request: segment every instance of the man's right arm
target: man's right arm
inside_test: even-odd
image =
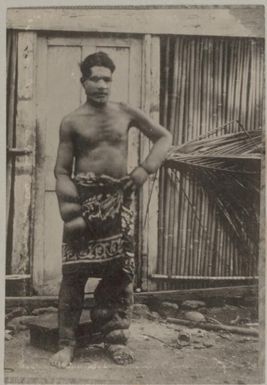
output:
[[[54,171],[56,179],[56,192],[58,199],[60,213],[62,218],[65,223],[65,230],[71,232],[78,230],[84,230],[86,226],[84,219],[82,218],[81,207],[79,200],[79,195],[76,187],[71,178],[72,168],[74,155],[73,144],[73,136],[71,122],[67,119],[63,119],[60,128],[60,137],[56,163]]]

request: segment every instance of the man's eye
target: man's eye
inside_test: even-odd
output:
[[[103,80],[108,83],[109,82],[111,82],[111,78],[104,78]]]

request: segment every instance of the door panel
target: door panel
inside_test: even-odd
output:
[[[75,109],[86,100],[80,81],[80,73],[79,64],[87,55],[101,50],[109,54],[116,66],[112,84],[111,101],[120,101],[132,104],[137,107],[141,107],[141,40],[135,39],[101,38],[83,37],[72,38],[56,37],[39,37],[38,42],[39,53],[37,63],[37,97],[38,131],[37,156],[39,160],[37,168],[36,216],[34,221],[38,224],[35,233],[33,266],[34,274],[34,288],[40,295],[57,295],[61,278],[61,244],[63,224],[59,214],[55,190],[55,180],[53,172],[58,144],[60,122],[64,116]],[[138,163],[138,133],[136,129],[131,129],[129,136],[129,171]],[[93,291],[95,284],[88,283],[85,291]]]
[[[80,72],[78,63],[80,62],[82,53],[81,47],[76,47],[48,46],[47,81],[47,113],[46,136],[46,142],[45,146],[46,150],[46,191],[55,191],[55,180],[53,170],[55,162],[58,144],[59,128],[62,118],[80,105]]]

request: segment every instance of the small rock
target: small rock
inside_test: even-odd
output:
[[[133,316],[133,318],[137,317],[138,318],[144,317],[147,318],[150,313],[150,311],[147,305],[143,304],[134,304],[132,308]]]
[[[200,307],[197,309],[200,313],[204,314],[208,314],[208,309],[205,307]]]
[[[16,333],[22,330],[28,329],[27,328],[27,323],[37,318],[34,316],[20,316],[22,317],[17,317],[11,320],[7,325],[7,329],[12,330]]]
[[[7,327],[7,330],[12,330],[14,334],[15,333],[18,333],[20,331],[25,330],[27,329],[26,325],[21,324],[20,321],[17,320],[17,318],[12,319],[9,323],[8,323],[6,327]]]
[[[205,317],[199,312],[193,311],[189,311],[184,314],[184,317],[188,320],[190,320],[194,322],[203,322],[205,321]]]
[[[179,307],[176,303],[168,302],[162,302],[158,310],[159,314],[164,317],[176,317],[179,309]]]
[[[8,341],[12,339],[13,338],[12,331],[10,330],[5,330],[5,340]]]
[[[40,315],[46,313],[55,313],[59,310],[55,307],[52,306],[48,307],[34,309],[32,312],[32,315]]]
[[[222,339],[232,340],[232,337],[227,334],[223,334],[219,333],[218,335],[222,338],[224,338]]]
[[[242,343],[250,342],[251,340],[251,338],[249,337],[244,337],[242,338],[237,340],[237,342]]]
[[[183,331],[182,331],[178,333],[177,340],[177,344],[181,347],[190,345],[191,341],[191,337],[190,333]]]
[[[205,308],[206,305],[205,302],[196,300],[186,300],[181,304],[181,308],[185,310],[195,310],[201,308]]]
[[[204,340],[203,345],[208,348],[214,346],[214,344],[210,341],[205,341]]]
[[[19,316],[23,316],[28,314],[27,310],[25,308],[21,307],[17,307],[15,308],[6,314],[5,319],[6,324],[8,322],[12,319]]]
[[[156,321],[160,319],[160,315],[156,312],[151,312],[147,313],[147,318],[152,321]]]
[[[194,331],[196,336],[199,338],[203,338],[207,336],[207,332],[205,330],[199,329],[192,329],[192,331]]]

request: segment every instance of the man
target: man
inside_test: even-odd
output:
[[[112,77],[115,66],[106,53],[99,52],[87,57],[80,65],[82,75],[81,82],[87,96],[86,102],[63,119],[60,128],[60,139],[55,170],[56,188],[61,216],[64,222],[63,249],[63,276],[59,296],[59,351],[51,359],[51,365],[63,368],[69,365],[73,358],[76,342],[75,335],[82,310],[85,284],[90,276],[102,278],[95,291],[96,306],[91,312],[91,318],[94,325],[102,334],[106,350],[117,364],[131,363],[134,359],[134,355],[126,345],[130,323],[130,312],[133,301],[134,256],[133,229],[134,218],[131,208],[132,193],[141,187],[151,173],[155,172],[161,165],[171,144],[171,135],[165,128],[155,123],[141,111],[122,103],[112,103],[108,101],[111,87]],[[131,126],[135,126],[151,140],[154,144],[146,159],[128,175],[127,170],[127,139],[128,131]]]

